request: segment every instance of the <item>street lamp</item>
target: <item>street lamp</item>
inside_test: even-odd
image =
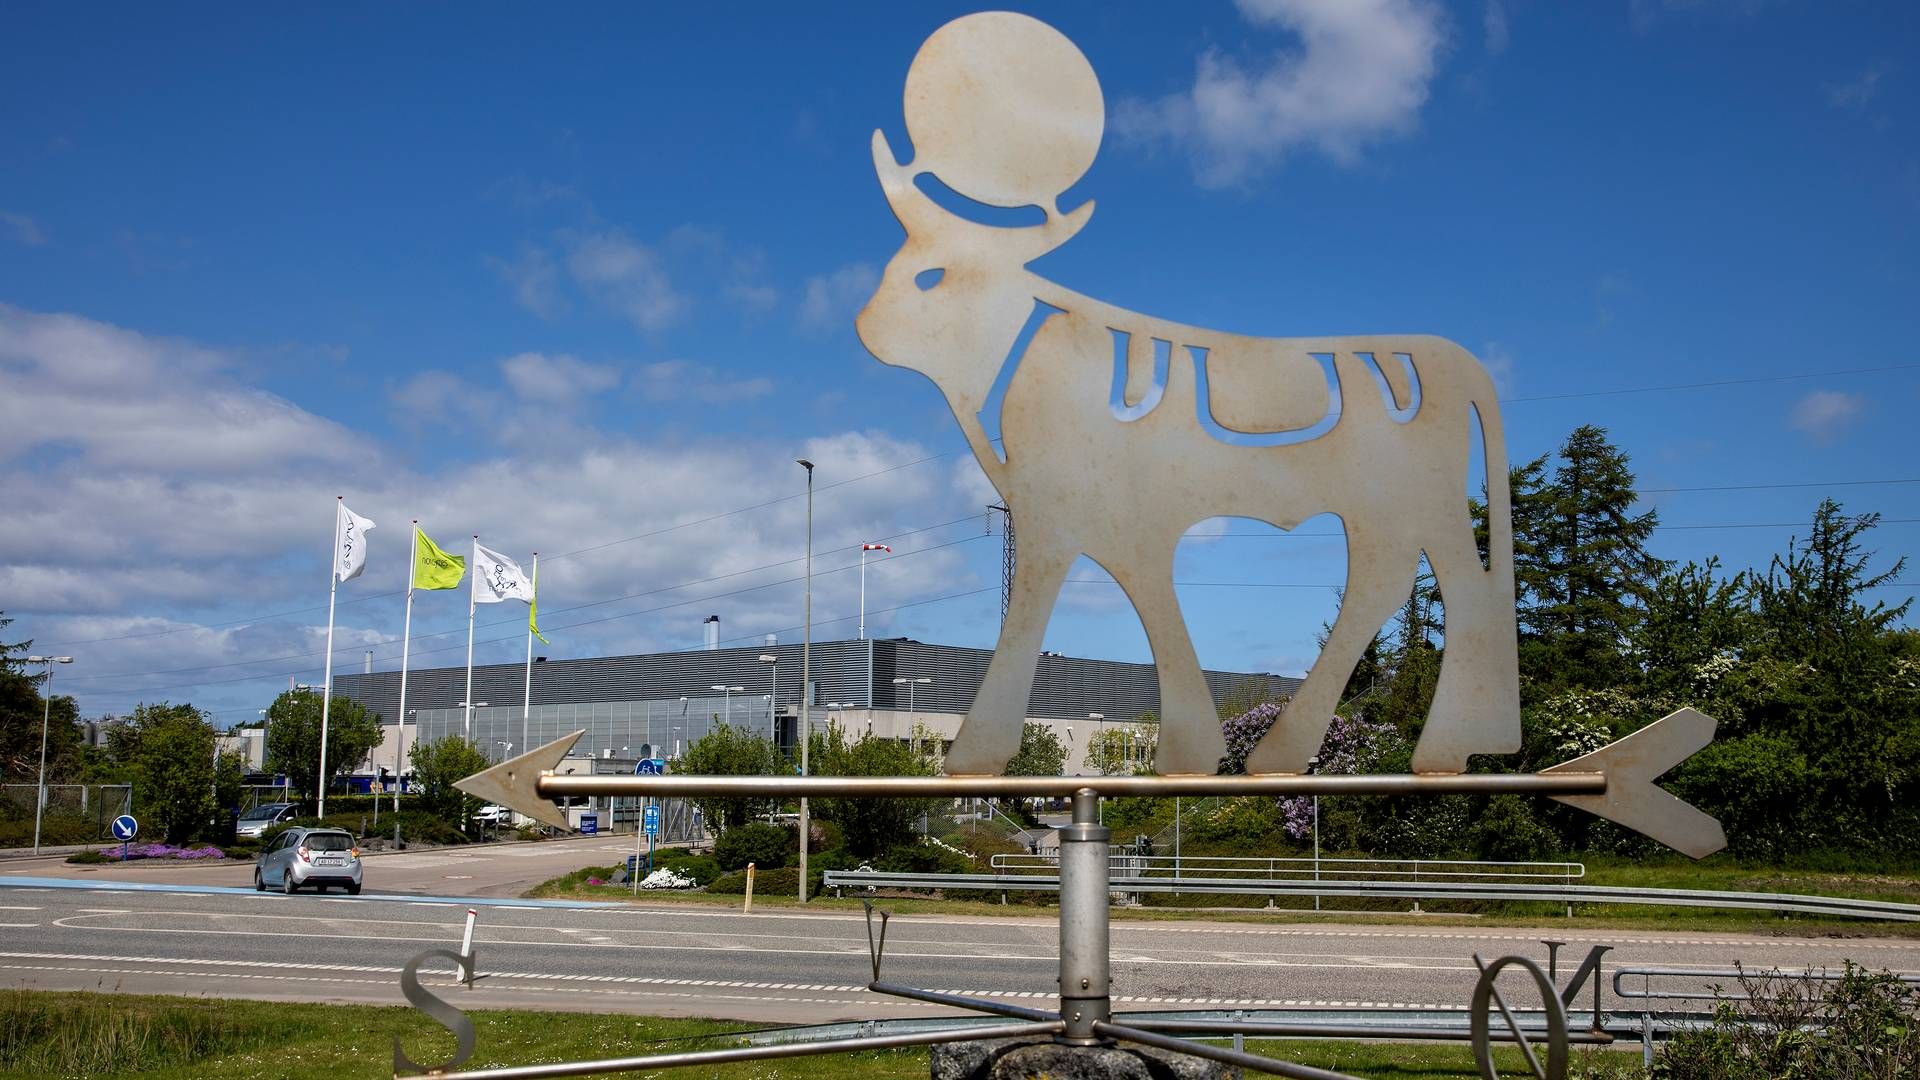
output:
[[[930,677],[919,677],[915,678],[903,677],[896,677],[891,680],[896,685],[906,685],[909,693],[910,713],[910,724],[917,726],[917,711],[915,705],[915,686],[922,684],[931,684],[934,680]]]
[[[722,684],[715,684],[710,686],[710,690],[723,691],[723,723],[730,725],[730,693],[745,691],[743,686],[729,686]]]
[[[1312,834],[1314,877],[1317,883],[1320,879],[1319,797],[1316,792],[1312,798]],[[1307,775],[1316,774],[1322,760],[1316,755],[1308,760]],[[1321,896],[1315,895],[1315,911],[1321,910]]]
[[[455,704],[453,708],[466,710],[465,714],[469,719],[466,735],[467,739],[471,745],[471,725],[470,718],[474,709],[489,707],[489,702],[481,701],[473,702],[463,701]],[[325,783],[324,777],[321,783]]]
[[[501,760],[504,761],[510,756],[514,745],[511,741],[497,740],[495,744],[503,747],[503,751]]]
[[[777,718],[778,656],[773,654],[759,654],[759,662],[770,665],[772,674],[772,692],[769,696],[769,721],[770,743],[777,745]]]
[[[54,664],[72,664],[73,658],[69,656],[27,656],[25,662],[46,664],[45,680],[42,687],[43,701],[43,720],[37,793],[34,843],[33,848],[35,854],[39,854],[43,813],[46,801],[45,767],[49,725],[50,721],[51,687]]]
[[[801,776],[807,776],[810,738],[811,559],[813,542],[813,483],[814,463],[802,457],[795,462],[806,471],[806,520],[804,582],[804,603],[801,708]],[[800,798],[798,900],[803,904],[807,902],[808,860],[810,841],[810,821],[808,801],[804,795]]]

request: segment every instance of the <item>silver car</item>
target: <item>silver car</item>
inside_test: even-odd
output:
[[[296,816],[297,808],[291,803],[269,803],[254,807],[238,818],[236,825],[236,837],[256,839],[269,829]]]
[[[341,886],[351,895],[359,895],[362,885],[362,867],[354,837],[342,829],[295,827],[284,831],[262,852],[256,865],[254,886],[257,892],[275,886],[288,895],[307,885],[323,892],[330,886]]]

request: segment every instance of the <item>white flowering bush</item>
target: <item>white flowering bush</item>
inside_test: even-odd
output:
[[[639,888],[651,890],[672,889],[688,889],[696,887],[697,883],[692,877],[683,874],[670,867],[663,867],[653,871],[640,881]]]

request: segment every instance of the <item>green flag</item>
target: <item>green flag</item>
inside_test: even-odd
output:
[[[443,590],[457,588],[465,575],[465,559],[442,550],[421,530],[416,526],[415,558],[412,576],[412,587],[418,589]]]
[[[538,557],[537,552],[534,557],[532,578],[533,592],[533,598],[529,602],[529,631],[543,643],[551,644],[537,626],[537,597]]]

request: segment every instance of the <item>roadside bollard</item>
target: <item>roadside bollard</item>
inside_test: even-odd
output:
[[[745,894],[743,908],[743,914],[751,911],[755,870],[755,864],[750,862],[746,868]]]
[[[473,967],[471,963],[473,938],[477,914],[477,910],[469,908],[467,911],[460,952],[461,959],[470,961],[462,966],[466,976],[465,981],[467,986],[471,989]]]

